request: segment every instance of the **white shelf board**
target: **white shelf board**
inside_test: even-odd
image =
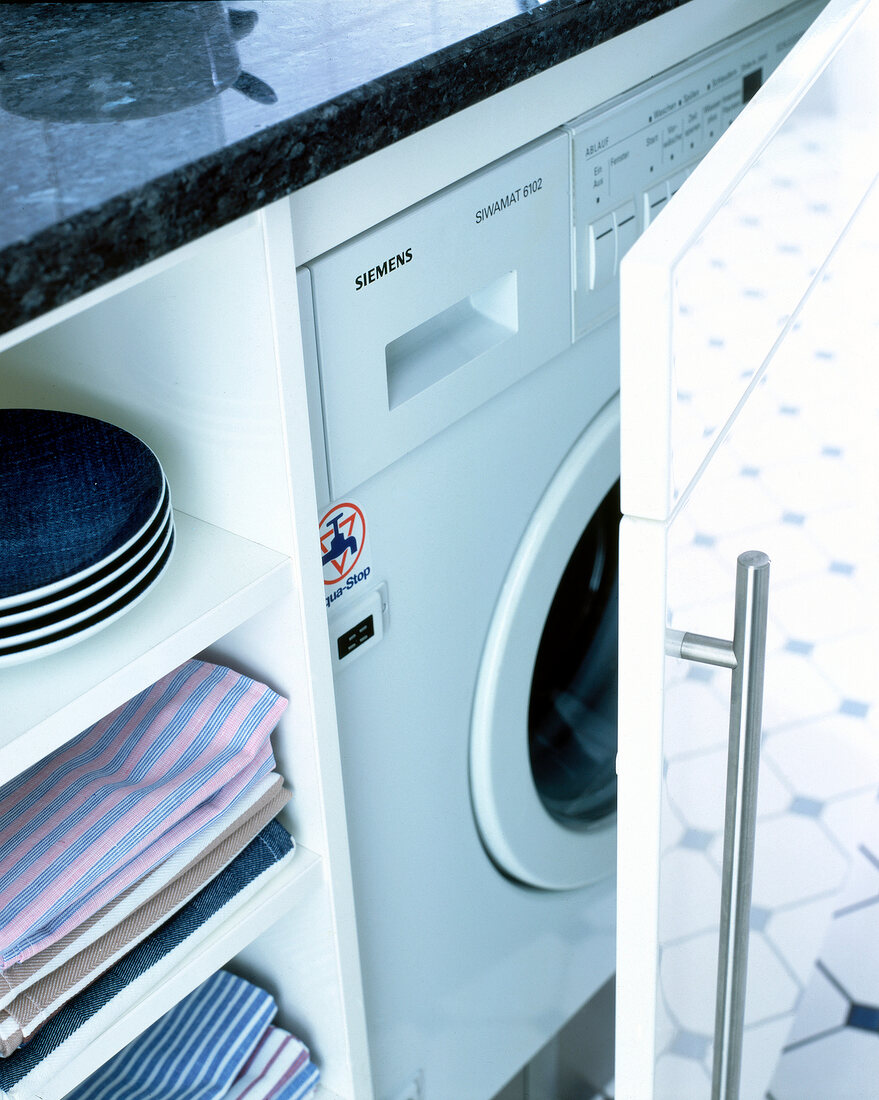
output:
[[[319,888],[323,876],[320,856],[298,845],[296,855],[287,866],[273,875],[263,888],[247,902],[232,910],[223,924],[207,935],[194,934],[188,942],[191,946],[185,960],[171,976],[147,991],[138,1003],[120,1016],[97,1039],[82,1050],[49,1085],[42,1088],[31,1100],[59,1100],[63,1097],[209,977],[280,918],[291,913],[308,891]],[[322,1100],[331,1100],[332,1093],[318,1093]]]
[[[0,671],[0,781],[4,783],[244,621],[291,591],[294,577],[289,557],[180,512],[175,511],[177,542],[172,561],[154,589],[129,612],[103,630],[63,651]]]

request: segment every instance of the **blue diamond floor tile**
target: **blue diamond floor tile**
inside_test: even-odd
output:
[[[859,718],[865,718],[870,708],[868,703],[856,700],[844,699],[840,705],[839,712],[846,715]]]
[[[850,1009],[847,1021],[847,1026],[879,1034],[879,1008],[873,1006],[858,1004],[853,1004]]]
[[[801,796],[797,796],[791,801],[790,808],[790,812],[803,816],[816,818],[820,815],[823,808],[823,803],[817,800],[808,798]]]

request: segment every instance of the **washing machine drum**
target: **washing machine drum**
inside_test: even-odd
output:
[[[492,621],[477,682],[471,734],[471,792],[477,827],[488,854],[503,873],[523,883],[546,889],[575,889],[611,874],[615,863],[615,819],[616,797],[619,485],[619,413],[616,399],[602,411],[580,438],[556,474],[533,515],[505,581]]]

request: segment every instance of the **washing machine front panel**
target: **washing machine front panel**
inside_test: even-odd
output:
[[[568,451],[616,389],[617,329],[609,324],[583,344],[570,349],[360,486],[356,493],[370,526],[374,579],[387,584],[390,624],[381,642],[352,664],[336,671],[336,697],[366,1004],[377,1099],[392,1100],[419,1069],[424,1073],[426,1096],[486,1100],[612,975],[614,961],[614,879],[610,877],[577,891],[534,890],[499,872],[480,839],[474,818],[469,779],[470,728],[479,667],[499,594],[533,515]],[[565,565],[561,561],[547,586],[546,607]],[[533,651],[538,647],[541,619],[535,628]]]
[[[527,885],[553,890],[577,888],[611,875],[615,860],[615,783],[594,779],[613,770],[615,753],[615,715],[611,715],[613,744],[595,743],[596,714],[587,715],[548,736],[545,728],[534,730],[532,689],[536,664],[547,622],[563,576],[594,515],[606,515],[619,475],[619,407],[617,399],[605,407],[574,445],[540,499],[513,560],[492,619],[476,687],[470,749],[470,778],[474,810],[481,837],[490,855],[502,870]],[[600,609],[599,642],[604,641],[615,616],[614,575],[599,595],[605,606]],[[554,702],[559,710],[586,709],[570,690],[558,693]],[[560,798],[560,772],[573,766],[577,772],[568,799]],[[613,679],[599,695],[614,693],[615,668],[606,670]],[[594,577],[598,562],[594,558],[589,567]],[[592,794],[593,815],[585,811]],[[535,782],[535,762],[542,783]]]
[[[320,364],[329,484],[334,497],[344,494],[563,350],[572,340],[572,272],[570,230],[570,138],[558,131],[519,150],[315,260],[309,265],[317,352]]]

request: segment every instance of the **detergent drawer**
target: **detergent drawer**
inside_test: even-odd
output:
[[[528,146],[322,256],[309,264],[330,495],[338,498],[563,350],[571,342],[571,277],[569,140],[561,131]]]

